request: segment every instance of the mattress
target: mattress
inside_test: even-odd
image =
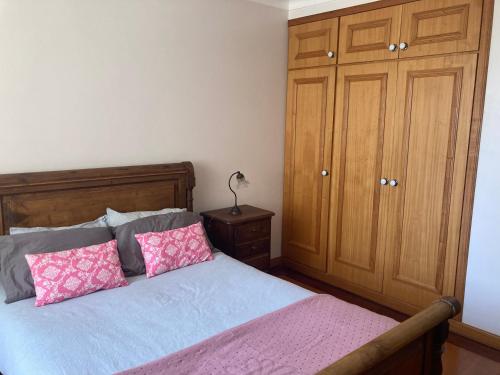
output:
[[[5,375],[58,374],[109,374],[138,366],[188,347],[231,328],[306,298],[314,293],[282,280],[256,270],[221,253],[217,253],[214,260],[172,271],[150,279],[141,276],[128,279],[130,286],[101,292],[39,308],[34,307],[34,298],[8,304],[0,303],[0,371]],[[0,301],[4,300],[4,292],[0,287]]]

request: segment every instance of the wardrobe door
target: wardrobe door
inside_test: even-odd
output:
[[[289,69],[330,65],[337,62],[338,21],[338,20],[338,18],[330,19],[289,27],[289,42],[288,65]]]
[[[468,146],[476,66],[476,55],[466,55],[431,58],[400,62],[398,69],[398,83],[396,111],[396,122],[398,126],[390,145],[388,176],[398,182],[388,187],[391,196],[387,227],[385,271],[384,276],[384,293],[417,308],[424,308],[442,295],[454,295],[454,290]]]
[[[380,184],[384,174],[383,156],[387,152],[384,139],[390,135],[394,128],[394,116],[397,75],[397,62],[382,62],[367,64],[338,67],[335,119],[329,231],[329,273],[336,277],[376,291],[382,292],[384,254],[381,244],[384,240],[384,217],[383,212],[387,211],[388,187]]]
[[[394,59],[398,58],[398,51],[401,17],[402,6],[395,6],[371,11],[364,12],[342,17],[340,21],[339,50],[339,63],[364,62],[369,61]]]
[[[332,133],[335,79],[335,67],[290,71],[288,80],[286,135],[283,235],[283,251],[287,258],[322,271],[326,271],[327,220],[328,212]]]
[[[400,57],[408,57],[441,54],[477,50],[479,46],[482,6],[482,0],[423,0],[405,4],[403,10],[400,42],[404,43],[408,46],[400,49]]]

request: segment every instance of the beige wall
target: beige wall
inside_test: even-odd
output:
[[[241,0],[0,0],[0,173],[172,162],[190,160],[194,163],[197,182],[194,194],[196,211],[232,205],[232,196],[226,185],[228,175],[239,168],[250,180],[250,187],[240,190],[240,202],[264,207],[278,213],[273,222],[273,256],[280,254],[287,35],[287,11]]]

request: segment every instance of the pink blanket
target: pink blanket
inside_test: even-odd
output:
[[[121,375],[197,374],[201,375],[214,374],[236,375],[241,374],[266,375],[313,374],[363,345],[388,330],[397,325],[396,321],[327,295],[316,295],[226,331],[190,347],[139,367],[122,372]]]

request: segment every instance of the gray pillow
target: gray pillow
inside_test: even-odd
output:
[[[107,215],[107,222],[109,227],[115,227],[138,219],[147,217],[152,216],[170,213],[179,212],[185,212],[187,209],[173,208],[167,208],[157,211],[142,211],[128,212],[122,213],[109,208],[106,209]]]
[[[57,227],[30,227],[32,228],[24,227],[11,227],[8,232],[12,235],[18,234],[38,232],[51,231],[71,229],[82,228],[88,228],[107,227],[108,225],[106,219],[106,215],[105,215],[98,218],[93,221],[74,225],[73,226]]]
[[[113,228],[114,235],[117,241],[118,249],[123,270],[126,276],[140,275],[145,273],[145,266],[143,257],[140,246],[135,237],[135,234],[140,234],[150,232],[160,232],[188,226],[202,221],[202,217],[192,212],[181,212],[179,213],[170,213],[162,215],[151,216],[133,221]]]
[[[112,234],[109,228],[83,228],[79,229],[73,229],[22,234],[7,236],[0,236],[0,280],[4,288],[6,295],[5,303],[9,303],[35,296],[35,292],[32,275],[25,257],[26,254],[30,254],[54,252],[104,243],[113,240]]]

